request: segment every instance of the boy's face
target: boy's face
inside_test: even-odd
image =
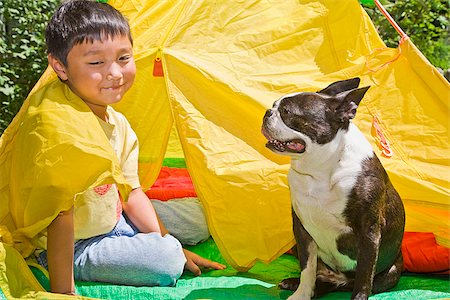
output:
[[[73,92],[79,96],[91,109],[96,115],[105,120],[106,116],[106,109],[108,105],[119,102],[125,93],[131,87],[135,77],[136,70],[131,43],[127,36],[116,36],[102,41],[85,42],[75,45],[69,52],[67,58],[67,65],[65,66],[58,62],[56,66],[52,64],[50,55],[49,60],[59,77],[66,82]]]

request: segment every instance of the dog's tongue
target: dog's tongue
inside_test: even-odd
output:
[[[270,149],[275,150],[279,152],[284,152],[286,151],[294,153],[303,153],[305,150],[305,146],[303,141],[299,139],[294,139],[296,140],[287,141],[283,142],[278,140],[269,140],[267,144],[265,145]]]
[[[293,141],[286,143],[286,147],[290,149],[291,150],[298,152],[301,152],[305,147],[302,143],[294,141]]]

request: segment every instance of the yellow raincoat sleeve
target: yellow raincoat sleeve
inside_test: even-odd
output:
[[[81,99],[71,92],[67,86],[58,80],[54,80],[33,93],[27,100],[19,113],[0,139],[0,214],[1,236],[2,242],[11,244],[25,257],[29,256],[35,248],[36,239],[49,225],[59,212],[69,209],[73,205],[77,195],[92,186],[116,182],[123,195],[127,195],[129,188],[122,174],[119,163],[109,142],[99,124],[98,120]]]

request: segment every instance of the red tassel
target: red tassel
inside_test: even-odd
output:
[[[162,61],[160,57],[156,57],[154,61],[153,76],[156,77],[164,77],[162,62]]]
[[[379,123],[378,117],[374,116],[372,126],[372,135],[376,138],[379,145],[378,145],[384,157],[389,158],[393,156],[393,152],[390,145],[389,141],[387,140]]]

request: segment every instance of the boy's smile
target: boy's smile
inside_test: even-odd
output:
[[[66,82],[72,91],[80,97],[91,109],[97,116],[104,120],[106,119],[106,109],[108,105],[113,104],[120,101],[125,93],[132,85],[136,71],[131,42],[127,36],[115,36],[106,38],[102,41],[95,40],[92,42],[88,41],[74,45],[67,55],[67,65],[65,66],[60,63],[60,70],[54,68],[60,78]]]

